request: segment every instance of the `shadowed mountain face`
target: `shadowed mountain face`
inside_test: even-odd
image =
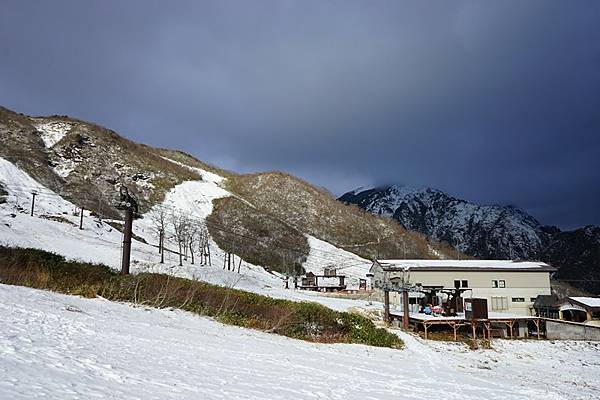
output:
[[[351,191],[338,198],[343,202],[356,205],[377,215],[386,216],[396,220],[407,229],[421,232],[433,240],[445,242],[464,253],[479,258],[541,260],[546,261],[559,268],[558,278],[572,280],[573,285],[596,293],[600,292],[600,282],[592,282],[600,278],[600,227],[588,227],[569,232],[561,232],[558,228],[543,226],[532,216],[513,206],[481,205],[453,197],[437,189],[392,185],[372,189]]]
[[[552,235],[547,247],[544,250],[542,258],[560,268],[558,274],[560,278],[568,281],[574,286],[596,294],[600,294],[600,227],[596,226],[586,226],[586,227],[566,232],[556,232]]]

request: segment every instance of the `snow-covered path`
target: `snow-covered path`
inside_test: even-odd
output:
[[[357,345],[319,345],[222,324],[184,312],[138,308],[99,299],[86,299],[0,284],[0,399],[24,399],[41,397],[57,399],[98,398],[131,399],[395,399],[403,398],[488,399],[590,399],[599,397],[600,349],[592,344],[568,342],[496,342],[497,351],[468,351],[457,345],[425,342],[403,334],[408,348],[404,350],[381,349]]]

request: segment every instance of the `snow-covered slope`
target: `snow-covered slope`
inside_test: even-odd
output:
[[[5,203],[0,203],[0,245],[35,248],[57,253],[71,259],[104,264],[116,269],[120,269],[122,234],[118,230],[94,217],[88,211],[84,211],[83,230],[79,229],[79,209],[36,181],[13,164],[0,157],[0,179],[8,193]],[[211,240],[212,266],[201,266],[184,259],[183,266],[178,265],[178,255],[165,252],[165,264],[159,264],[160,256],[154,244],[158,241],[153,231],[150,219],[147,214],[134,223],[134,232],[149,243],[132,240],[132,272],[159,272],[187,278],[198,279],[216,284],[251,291],[277,298],[318,301],[340,311],[355,307],[369,307],[367,302],[324,297],[314,293],[286,290],[281,276],[267,272],[264,268],[245,262],[241,264],[240,273],[223,269],[225,253]],[[208,171],[195,169],[203,177],[203,181],[186,181],[170,190],[161,206],[174,211],[192,215],[201,220],[211,213],[213,199],[231,195],[218,186],[222,178]],[[353,273],[364,275],[368,269],[367,263],[360,268],[355,265],[360,258],[314,238],[314,245],[307,263],[307,270],[322,271],[323,264],[332,260],[351,265],[348,275],[352,277]],[[37,192],[34,217],[29,215],[32,190]]]
[[[41,118],[36,120],[37,121],[34,125],[38,131],[47,148],[51,148],[52,147],[66,136],[66,134],[73,128],[73,124],[67,122],[57,121],[50,121],[48,122]]]
[[[148,309],[110,302],[100,299],[87,299],[0,284],[0,398],[16,400],[33,398],[74,399],[88,398],[139,399],[399,399],[405,398],[488,399],[591,399],[600,397],[600,347],[590,343],[531,341],[494,341],[495,350],[471,351],[460,345],[422,341],[406,334],[401,334],[407,345],[405,350],[394,350],[355,345],[321,345],[225,325],[181,311]]]

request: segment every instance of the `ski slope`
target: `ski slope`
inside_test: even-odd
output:
[[[83,230],[79,229],[79,208],[39,183],[13,164],[0,157],[0,182],[4,183],[9,193],[4,204],[0,204],[0,245],[35,248],[57,253],[70,259],[106,265],[116,270],[120,269],[122,236],[120,231],[90,215],[89,211],[84,212]],[[268,272],[262,267],[243,262],[239,273],[223,269],[225,253],[211,240],[212,266],[193,265],[186,259],[180,267],[177,254],[165,252],[165,264],[161,264],[157,248],[151,245],[158,242],[148,213],[134,223],[134,233],[145,239],[149,244],[132,239],[131,273],[146,272],[165,273],[181,277],[201,280],[223,286],[245,290],[273,297],[300,301],[305,300],[317,301],[337,310],[346,310],[353,307],[372,309],[380,308],[366,301],[359,301],[323,296],[319,294],[285,289],[282,277]],[[176,210],[203,220],[212,212],[212,201],[217,198],[232,195],[219,186],[223,178],[204,170],[194,169],[203,177],[203,181],[190,181],[181,183],[168,192],[160,207]],[[318,241],[319,248],[310,250],[317,256],[309,257],[310,268],[316,268],[324,262],[324,242]],[[328,245],[327,254],[334,259],[347,260],[349,256],[344,251]],[[33,217],[29,215],[32,190],[38,193]],[[46,217],[60,217],[61,221],[51,220]]]
[[[86,299],[26,288],[0,285],[0,377],[0,399],[14,400],[35,398],[68,399],[110,398],[123,400],[136,399],[377,399],[534,399],[552,400],[600,398],[600,345],[582,342],[494,341],[495,350],[469,351],[463,345],[424,341],[401,333],[407,345],[405,350],[380,349],[359,345],[330,345],[316,344],[236,327],[223,325],[212,320],[180,311],[148,309],[96,299]]]

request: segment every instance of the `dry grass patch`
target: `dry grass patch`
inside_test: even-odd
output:
[[[303,340],[327,343],[357,343],[382,347],[400,348],[403,344],[397,335],[375,326],[372,321],[360,315],[338,312],[315,303],[280,300],[256,294],[162,274],[119,275],[105,266],[67,261],[61,256],[34,249],[19,249],[0,247],[0,283],[18,285],[89,297],[101,296],[107,299],[160,308],[175,308],[214,318],[224,323],[261,330]]]

